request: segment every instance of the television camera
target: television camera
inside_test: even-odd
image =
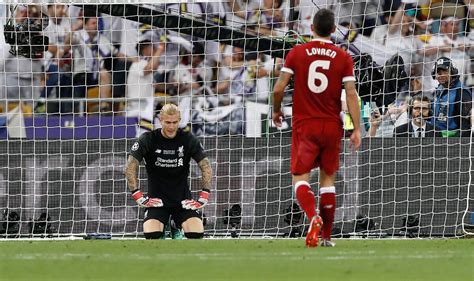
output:
[[[23,56],[29,58],[41,58],[48,47],[49,43],[49,38],[42,35],[43,28],[48,25],[48,20],[46,17],[36,18],[30,18],[28,17],[20,23],[16,23],[14,18],[10,17],[8,21],[4,26],[4,34],[5,40],[11,47],[9,52],[13,55]]]

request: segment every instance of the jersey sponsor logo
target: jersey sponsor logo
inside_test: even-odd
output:
[[[165,168],[175,168],[179,166],[180,166],[177,158],[171,159],[166,159],[159,157],[158,156],[155,162],[155,166]]]
[[[139,143],[137,142],[135,142],[132,147],[131,150],[134,151],[138,150],[139,146]]]
[[[178,149],[178,157],[184,157],[184,146],[180,146]]]

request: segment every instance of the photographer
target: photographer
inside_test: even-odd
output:
[[[434,115],[433,123],[436,130],[441,132],[444,137],[469,136],[472,125],[472,96],[471,92],[460,80],[460,73],[458,69],[450,58],[442,56],[437,59],[433,68],[432,75],[439,83],[434,93],[434,100],[433,107]]]
[[[13,23],[6,27],[4,32],[6,41],[12,47],[9,54],[5,57],[3,73],[5,84],[2,90],[6,99],[6,110],[13,109],[21,102],[24,107],[25,112],[31,113],[34,101],[38,99],[40,92],[40,86],[42,78],[42,56],[45,48],[43,44],[47,44],[47,39],[41,36],[41,19],[38,8],[34,5],[19,5],[14,13]]]

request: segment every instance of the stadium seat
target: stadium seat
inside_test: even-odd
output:
[[[30,117],[32,116],[33,110],[32,106],[28,104],[22,104],[22,111],[24,115],[24,117]],[[7,108],[9,109],[6,111],[10,111],[16,108],[19,104],[18,102],[9,102]],[[5,111],[4,105],[0,104],[0,113],[6,112]]]
[[[100,110],[99,102],[96,101],[86,102],[86,113],[98,113]],[[93,87],[87,89],[87,98],[90,99],[96,99],[100,97],[100,91],[99,87]]]

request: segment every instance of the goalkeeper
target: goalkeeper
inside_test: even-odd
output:
[[[204,229],[201,217],[197,210],[203,208],[208,202],[210,194],[212,171],[209,160],[205,153],[201,144],[195,136],[179,128],[180,112],[177,106],[173,104],[166,104],[162,107],[159,117],[162,128],[142,134],[131,148],[125,170],[128,185],[134,199],[139,206],[146,208],[143,226],[144,235],[146,239],[161,239],[165,226],[171,217],[178,227],[182,227],[186,238],[195,239],[203,237]],[[202,174],[203,187],[198,199],[193,200],[188,183],[191,157],[197,162]],[[141,192],[138,185],[138,173],[139,163],[144,160],[148,178],[148,196]]]

